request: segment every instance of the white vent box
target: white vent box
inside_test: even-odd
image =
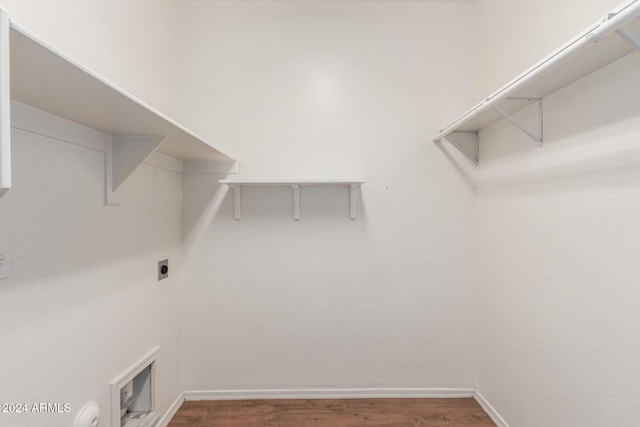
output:
[[[156,348],[115,381],[111,385],[112,427],[142,427],[151,426],[158,418],[155,401],[156,391],[155,365],[156,357],[159,351],[159,347]]]

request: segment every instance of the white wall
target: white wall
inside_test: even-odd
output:
[[[11,278],[0,281],[0,320],[4,327],[0,360],[3,370],[0,398],[3,402],[70,402],[72,410],[69,414],[0,414],[2,426],[69,426],[83,405],[95,399],[103,413],[103,426],[109,425],[110,397],[109,384],[156,346],[161,346],[158,362],[158,410],[164,413],[181,392],[179,310],[182,245],[181,220],[181,175],[144,164],[122,187],[119,207],[105,207],[104,202],[105,153],[77,145],[108,138],[93,131],[79,131],[74,127],[66,134],[50,134],[58,138],[43,137],[39,128],[31,127],[39,120],[18,118],[25,115],[14,108],[15,120],[30,124],[27,129],[20,123],[13,130],[13,159],[14,187],[2,198],[0,206],[0,243],[4,253],[11,257],[13,273]],[[169,257],[172,267],[171,278],[157,283],[157,261]]]
[[[637,78],[640,67],[640,54],[636,53],[545,99],[545,146],[542,150],[512,127],[502,122],[481,134],[481,165],[478,171],[477,226],[478,388],[511,426],[628,426],[637,424],[639,416],[640,335],[638,331],[640,291],[636,258],[640,245],[638,169],[640,126],[640,84]],[[482,46],[483,55],[503,58],[483,70],[506,80],[544,54],[552,49],[617,5],[609,1],[584,2],[585,10],[573,16],[570,2],[535,2],[535,7],[545,11],[544,18],[526,13],[530,2],[480,2],[480,10],[491,33]],[[488,13],[499,3],[506,8],[505,16]],[[520,16],[513,13],[512,7],[524,10]],[[527,50],[517,41],[527,40]],[[526,120],[529,112],[522,113],[521,120]],[[574,33],[564,34],[569,27]]]
[[[81,143],[105,139],[105,135],[75,130],[57,139],[39,136],[22,126],[13,130],[13,188],[0,199],[0,245],[13,261],[13,276],[0,282],[0,320],[3,327],[0,361],[2,368],[0,402],[72,403],[69,414],[0,414],[0,426],[70,426],[82,405],[91,400],[98,401],[104,417],[101,426],[111,426],[109,384],[156,345],[161,346],[158,364],[158,411],[165,412],[183,389],[180,367],[180,297],[182,244],[181,175],[145,164],[123,185],[120,207],[104,207],[104,153],[59,140]],[[172,99],[178,91],[173,68],[175,36],[169,34],[176,17],[169,13],[173,2],[82,2],[6,1],[0,3],[22,24],[103,75],[164,110],[177,109]],[[156,261],[169,257],[172,268],[171,278],[160,283],[156,282]],[[20,117],[17,110],[12,112],[15,121]]]
[[[24,26],[60,50],[155,108],[172,117],[179,119],[177,74],[179,65],[175,59],[178,55],[177,0],[94,0],[90,1],[74,0],[55,1],[43,0],[0,0],[0,7],[6,10],[15,21]]]
[[[290,190],[261,188],[244,190],[242,221],[232,221],[232,197],[219,191],[197,227],[191,210],[199,210],[216,194],[218,177],[185,177],[185,231],[190,239],[185,262],[187,276],[184,303],[186,390],[237,390],[413,387],[462,388],[474,386],[474,369],[471,286],[473,193],[430,139],[440,126],[460,105],[472,102],[473,82],[466,78],[474,62],[475,4],[351,2],[183,2],[183,109],[187,125],[238,157],[242,178],[364,178],[357,221],[349,221],[347,189],[303,189],[301,222],[292,221]]]
[[[183,387],[180,376],[180,348],[184,351],[187,390],[464,388],[476,386],[512,426],[628,426],[638,420],[638,306],[638,274],[631,267],[639,247],[637,165],[638,111],[637,54],[546,99],[546,143],[542,151],[503,123],[484,132],[478,195],[430,140],[440,125],[614,7],[618,1],[530,2],[484,0],[477,4],[346,2],[184,2],[178,11],[175,2],[48,2],[0,1],[17,20],[111,80],[171,115],[183,112],[188,125],[239,158],[242,178],[362,177],[367,180],[359,197],[359,220],[349,221],[346,189],[303,189],[302,221],[293,223],[288,189],[249,189],[243,194],[243,220],[233,222],[231,200],[210,176],[187,176],[145,165],[126,183],[119,208],[103,207],[104,154],[15,128],[15,187],[0,200],[0,246],[13,258],[14,277],[0,282],[2,335],[0,401],[72,402],[71,415],[0,415],[2,426],[67,426],[85,401],[97,399],[106,415],[109,407],[107,384],[154,345],[161,344],[159,410],[164,412]],[[180,104],[176,88],[176,11],[183,29]],[[166,257],[172,260],[172,278],[155,282],[156,260]],[[182,222],[188,240],[183,303],[180,289]],[[181,184],[187,206],[183,219]],[[135,331],[122,318],[138,322]],[[180,303],[184,332],[181,343]]]

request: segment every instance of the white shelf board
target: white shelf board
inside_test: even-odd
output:
[[[234,219],[239,220],[241,216],[241,187],[246,186],[263,186],[280,187],[284,186],[292,188],[293,202],[293,218],[296,222],[300,219],[300,188],[306,186],[346,186],[350,188],[350,219],[355,220],[357,215],[357,190],[366,181],[361,179],[321,179],[313,180],[309,179],[303,180],[262,180],[240,179],[221,179],[219,182],[227,185],[234,190]]]
[[[239,179],[223,179],[219,181],[222,184],[226,184],[232,186],[289,186],[293,185],[306,186],[326,186],[359,185],[365,183],[365,180],[359,179],[329,179],[307,180],[261,180]]]
[[[633,0],[626,2],[606,16],[589,27],[559,48],[483,100],[444,128],[433,138],[436,142],[453,132],[478,132],[504,118],[493,106],[497,107],[510,115],[529,105],[536,100],[547,96],[599,69],[635,51],[634,47],[614,32],[619,28],[624,27],[626,31],[636,36],[640,35],[640,0]]]
[[[62,53],[38,38],[16,23],[11,22],[10,43],[10,66],[11,98],[15,100],[66,119],[111,135],[137,135],[163,136],[168,139],[157,151],[181,160],[196,160],[228,161],[232,159],[181,125]]]
[[[10,136],[8,129],[10,121],[10,99],[112,136],[112,147],[107,152],[107,204],[112,204],[114,192],[134,170],[155,151],[185,162],[185,170],[190,170],[190,165],[195,164],[199,170],[229,170],[234,163],[233,159],[172,119],[156,110],[45,42],[12,20],[5,11],[0,10],[0,122],[0,196],[11,187]]]

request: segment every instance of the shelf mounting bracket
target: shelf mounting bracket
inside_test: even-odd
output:
[[[350,184],[350,219],[352,220],[356,220],[357,212],[357,191],[361,184],[357,184],[353,183],[354,184]]]
[[[234,194],[234,220],[239,221],[241,217],[241,186],[237,185],[230,185],[230,188],[233,190]]]
[[[640,51],[640,39],[636,36],[625,29],[624,28],[620,28],[616,30],[616,34],[638,51]]]
[[[293,198],[293,217],[294,221],[299,221],[300,219],[300,185],[296,184],[292,184],[291,186]]]
[[[454,131],[446,136],[447,140],[456,148],[470,159],[477,165],[479,164],[479,131]]]
[[[543,98],[520,98],[510,97],[509,100],[522,100],[535,101],[537,104],[537,128],[535,133],[531,131],[518,122],[510,115],[495,105],[492,107],[506,119],[538,144],[539,148],[543,146]]]
[[[136,135],[133,136],[123,135],[115,135],[112,139],[107,149],[106,156],[106,204],[110,206],[116,206],[118,203],[116,191],[131,174],[137,168],[162,144],[166,141],[166,136],[160,136]]]

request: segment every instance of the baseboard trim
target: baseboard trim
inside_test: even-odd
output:
[[[329,399],[352,398],[458,398],[473,397],[475,392],[473,388],[375,388],[349,389],[333,389],[311,388],[309,389],[267,389],[245,390],[199,390],[185,391],[184,396],[186,401],[209,400],[243,400],[266,399]]]
[[[495,423],[496,423],[497,427],[510,427],[507,423],[491,404],[489,402],[480,392],[476,390],[474,394],[474,398],[483,409]]]
[[[185,393],[180,393],[176,399],[165,413],[159,420],[156,425],[156,427],[164,427],[168,426],[168,425],[175,415],[184,401],[185,401]]]

